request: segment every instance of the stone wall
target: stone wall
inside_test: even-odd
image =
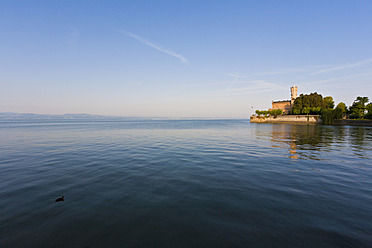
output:
[[[305,124],[319,124],[323,123],[319,115],[281,115],[276,117],[272,116],[267,117],[259,116],[251,116],[250,118],[250,122],[255,123],[284,123]]]

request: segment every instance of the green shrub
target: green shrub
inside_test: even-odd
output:
[[[257,110],[254,112],[258,115],[262,115],[267,116],[272,115],[276,117],[277,116],[283,114],[283,110],[279,109],[276,109],[272,110]]]

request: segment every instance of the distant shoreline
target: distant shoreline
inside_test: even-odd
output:
[[[130,120],[141,120],[145,119],[160,120],[250,120],[246,116],[245,118],[241,117],[163,117],[141,116],[121,116],[99,115],[94,115],[82,113],[80,114],[46,114],[24,113],[4,112],[0,112],[0,120],[29,120],[36,119],[41,120],[45,119],[72,120],[121,120],[125,119]]]

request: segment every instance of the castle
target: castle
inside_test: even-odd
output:
[[[291,98],[290,100],[276,101],[272,101],[272,106],[271,110],[280,109],[282,109],[284,114],[288,114],[291,110],[293,106],[294,102],[297,97],[297,93],[298,89],[297,86],[293,85],[294,86],[290,87],[291,94]]]

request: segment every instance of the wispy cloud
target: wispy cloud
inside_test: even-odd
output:
[[[250,73],[250,76],[261,76],[259,77],[266,76],[272,76],[286,74],[304,73],[307,72],[309,73],[315,70],[320,70],[318,69],[323,68],[330,65],[326,65],[322,64],[324,65],[312,65],[300,67],[286,68],[278,68],[274,70],[257,72]],[[233,72],[225,75],[228,76],[236,80],[238,80],[248,78],[248,76],[242,73],[237,72]]]
[[[356,62],[342,65],[331,67],[314,72],[310,75],[314,75],[328,72],[333,71],[334,71],[351,68],[357,67],[371,63],[372,63],[372,58],[368,58],[368,59],[361,60]]]
[[[344,79],[345,78],[336,77],[338,78],[332,78],[321,80],[314,81],[308,82],[303,82],[302,85],[311,85],[324,84],[337,81]]]
[[[279,68],[275,70],[255,73],[255,75],[262,76],[278,75],[285,74],[289,74],[305,72],[309,72],[323,67],[324,69],[325,65],[313,65],[311,66],[307,66],[291,68]]]
[[[246,81],[245,84],[247,85],[241,85],[236,87],[236,86],[228,88],[212,91],[208,92],[211,94],[226,95],[250,95],[259,93],[266,92],[281,90],[285,87],[272,83],[262,80],[254,80],[252,81]]]
[[[338,77],[321,80],[306,82],[301,83],[304,85],[310,85],[325,84],[327,83],[341,81],[354,78],[369,76],[371,76],[372,74],[370,71],[369,73],[365,73],[355,74],[343,77]]]
[[[150,47],[160,52],[167,54],[176,58],[180,60],[181,62],[186,64],[190,62],[183,56],[182,55],[168,49],[161,47],[161,46],[154,43],[137,35],[132,33],[125,30],[119,30],[119,32],[125,34],[125,35],[134,39],[141,43]]]
[[[229,77],[230,77],[236,80],[239,80],[247,77],[246,75],[239,73],[233,72],[235,73],[230,73],[225,75]]]

